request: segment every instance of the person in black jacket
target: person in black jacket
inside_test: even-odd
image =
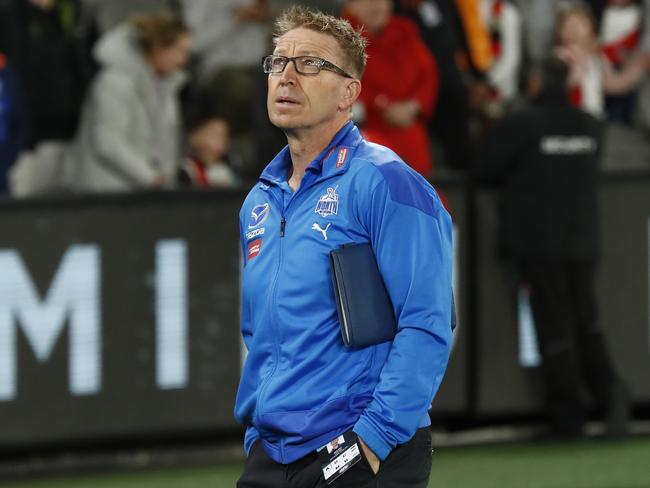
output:
[[[94,71],[90,51],[94,36],[92,25],[82,17],[80,0],[0,0],[0,49],[13,63],[24,97],[30,128],[27,146],[33,149],[39,142],[68,140],[73,137],[78,120],[85,89]]]
[[[597,326],[594,287],[594,274],[598,251],[598,215],[597,204],[599,159],[602,136],[601,122],[569,104],[567,93],[568,66],[560,59],[548,58],[531,77],[531,90],[536,96],[533,105],[505,118],[487,140],[478,170],[480,179],[501,185],[501,249],[516,263],[522,284],[527,285],[543,362],[542,370],[547,393],[550,424],[553,436],[574,437],[582,433],[588,412],[582,398],[583,385],[590,392],[596,403],[606,410],[608,433],[614,437],[624,434],[628,411],[627,390],[615,372],[608,354],[603,335]]]

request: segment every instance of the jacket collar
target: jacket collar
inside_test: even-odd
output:
[[[347,171],[354,148],[360,144],[362,137],[357,127],[350,121],[343,126],[327,146],[307,167],[307,171],[317,174],[315,182]],[[286,180],[292,163],[289,148],[287,144],[267,166],[263,171],[260,177],[260,181],[273,185],[279,185]]]

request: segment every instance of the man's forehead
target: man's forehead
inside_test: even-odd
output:
[[[338,56],[340,52],[338,41],[331,35],[303,28],[297,28],[286,33],[277,40],[275,52],[286,51],[292,51],[292,54],[305,54]]]

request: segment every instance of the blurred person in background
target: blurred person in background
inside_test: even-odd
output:
[[[24,145],[28,130],[25,110],[19,85],[8,58],[0,51],[0,199],[9,193],[9,172]]]
[[[500,238],[502,251],[516,264],[521,284],[528,289],[542,360],[542,375],[546,391],[550,433],[552,437],[570,438],[582,435],[588,412],[582,393],[585,388],[607,416],[607,433],[614,438],[625,434],[629,408],[629,393],[613,367],[602,331],[598,328],[594,279],[598,250],[597,202],[599,163],[602,140],[602,122],[569,103],[567,87],[569,67],[559,58],[549,58],[532,73],[530,89],[534,99],[530,106],[507,116],[488,137],[482,152],[478,175],[481,180],[502,186]]]
[[[602,52],[597,33],[596,21],[587,6],[578,5],[567,8],[561,11],[556,24],[556,52],[570,67],[571,102],[597,117],[605,117],[605,95],[619,95],[627,93],[639,84],[650,63],[650,55],[646,52],[636,52],[630,55],[620,69],[616,69]]]
[[[501,113],[494,113],[494,91],[489,82],[488,74],[494,62],[493,55],[493,44],[489,28],[481,12],[480,0],[453,0],[457,12],[456,29],[460,36],[462,43],[456,55],[457,62],[466,80],[469,90],[468,104],[470,111],[471,142],[478,143],[482,138],[486,130]]]
[[[606,7],[610,0],[570,0],[576,3],[585,3],[590,9],[594,16],[595,21],[597,26],[599,26],[601,22]]]
[[[29,117],[30,131],[27,145],[30,149],[45,141],[66,141],[73,137],[77,126],[85,89],[91,78],[94,70],[90,52],[94,40],[92,26],[84,20],[78,0],[0,0],[0,51],[7,55],[15,67],[24,96]]]
[[[474,85],[484,84],[489,70],[493,63],[492,50],[492,42],[489,29],[482,15],[479,0],[452,0],[457,13],[456,20],[457,26],[456,30],[460,33],[461,48],[457,53],[457,61],[462,71],[471,76]]]
[[[186,125],[186,130],[188,142],[188,153],[179,172],[179,182],[181,186],[186,186],[205,188],[233,188],[240,184],[239,179],[229,165],[230,139],[230,126],[227,118],[215,113],[204,113],[197,108],[197,112],[191,115]]]
[[[523,57],[528,66],[540,64],[548,55],[551,50],[554,43],[554,37],[553,33],[556,21],[558,7],[561,0],[520,0],[519,5],[522,16],[523,30]]]
[[[193,50],[197,57],[199,78],[201,82],[212,85],[215,90],[216,103],[228,102],[229,92],[236,90],[249,90],[250,80],[259,74],[259,61],[266,52],[270,42],[271,24],[276,15],[284,8],[296,2],[289,0],[190,0],[178,0],[182,15],[192,30],[194,41]],[[329,6],[329,10],[334,10],[331,0],[306,0],[298,3],[307,6],[322,8]],[[246,94],[231,102],[240,104],[247,99]],[[233,81],[242,86],[232,86],[226,81]],[[241,118],[242,114],[236,113],[237,117]]]
[[[512,102],[518,93],[519,71],[521,66],[522,48],[521,15],[516,5],[507,0],[481,0],[480,7],[483,18],[490,32],[493,63],[487,73],[487,79],[493,90],[493,102],[502,107],[498,110],[504,112],[506,106]]]
[[[469,50],[464,59],[471,59],[469,53],[474,58],[485,49],[487,40],[488,53],[482,53],[482,61],[479,69],[475,60],[473,69],[466,71],[473,77],[470,87],[470,106],[473,110],[474,136],[477,141],[481,140],[485,134],[504,114],[515,100],[518,91],[519,71],[521,64],[521,20],[518,8],[509,0],[466,0],[458,3],[463,5],[464,18],[463,23],[466,29],[471,29],[474,42],[473,52]],[[480,18],[476,19],[474,11],[478,9]]]
[[[650,77],[646,76],[640,88],[640,91],[638,99],[638,109],[636,121],[647,133],[650,133]],[[640,49],[646,52],[650,52],[650,0],[643,0],[643,24],[640,42]]]
[[[393,149],[407,164],[426,177],[432,176],[433,158],[426,123],[433,115],[439,87],[439,76],[435,59],[424,43],[415,24],[409,19],[393,15],[393,0],[346,0],[342,14],[357,29],[363,27],[363,34],[368,40],[368,62],[363,79],[363,88],[356,109],[356,118],[361,124],[364,135],[371,141],[379,143]]]
[[[535,65],[541,63],[551,50],[555,42],[555,32],[558,13],[564,8],[580,4],[588,6],[593,14],[594,21],[599,25],[602,13],[608,0],[516,0],[522,14],[524,43],[524,58],[528,65]]]
[[[251,97],[253,81],[259,76],[259,64],[262,57],[266,52],[270,36],[271,6],[268,0],[182,0],[183,15],[193,34],[193,50],[196,56],[197,66],[197,78],[200,94],[207,94],[206,100],[227,117],[231,124],[233,132],[238,135],[245,132],[249,129],[251,114]]]
[[[643,10],[639,0],[609,0],[604,12],[600,26],[600,40],[603,53],[614,66],[621,66],[629,56],[639,48],[643,25]]]
[[[640,43],[643,50],[650,51],[650,0],[643,0],[643,23],[641,39]]]
[[[407,16],[417,24],[423,40],[435,58],[440,74],[440,88],[434,116],[429,125],[429,132],[432,138],[439,141],[443,152],[442,159],[448,167],[459,170],[468,168],[472,157],[472,146],[470,142],[470,117],[468,101],[468,81],[457,64],[457,55],[461,45],[459,38],[462,37],[454,27],[458,25],[457,19],[458,13],[452,0],[399,0],[395,5],[397,14]]]
[[[163,10],[172,10],[178,14],[178,0],[80,0],[81,4],[86,16],[90,18],[101,36],[126,21],[134,14],[153,13]]]
[[[182,70],[188,62],[191,46],[191,38],[187,26],[171,12],[163,11],[157,13],[136,15],[128,22],[107,33],[96,46],[95,54],[101,69],[88,94],[84,107],[81,124],[74,143],[67,155],[65,166],[65,181],[72,190],[92,192],[130,191],[174,185],[180,159],[181,121],[178,93],[185,79]]]
[[[602,49],[604,55],[615,70],[622,70],[628,60],[640,47],[643,13],[639,0],[609,0],[603,12],[599,35]],[[610,95],[606,97],[605,103],[608,120],[614,120],[631,124],[636,107],[637,91],[636,87],[629,92],[621,95]]]

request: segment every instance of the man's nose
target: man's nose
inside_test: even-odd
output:
[[[296,69],[295,62],[294,60],[290,60],[287,64],[284,69],[280,75],[280,82],[284,84],[295,84],[296,76],[297,78],[298,73]]]

